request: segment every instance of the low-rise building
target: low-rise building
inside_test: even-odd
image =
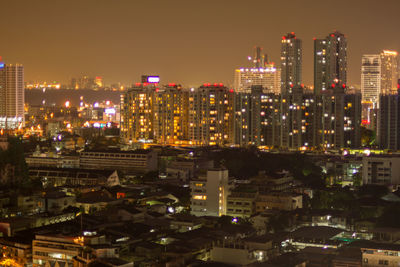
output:
[[[3,262],[6,258],[11,264],[15,263],[15,266],[30,266],[32,263],[32,241],[28,238],[4,237],[0,239],[0,252],[3,257],[2,260]],[[13,264],[8,266],[14,266]]]
[[[362,173],[362,157],[357,157],[347,156],[344,158],[340,158],[334,157],[327,160],[321,161],[322,166],[326,171],[330,177],[334,177],[332,183],[339,183],[343,186],[351,186],[354,184],[356,176]]]
[[[256,200],[256,212],[261,212],[270,209],[284,210],[288,211],[303,208],[302,201],[302,195],[293,193],[279,192],[269,192],[267,193],[260,193]]]
[[[105,209],[110,206],[114,206],[119,204],[122,203],[122,199],[117,199],[112,196],[112,194],[104,190],[100,190],[100,191],[89,192],[85,194],[82,194],[76,201],[76,205],[85,213],[92,213],[96,211],[100,211]]]
[[[234,191],[228,196],[227,201],[227,215],[229,216],[236,217],[247,218],[251,216],[255,213],[255,201],[259,193],[255,192],[242,192]]]
[[[43,153],[41,154],[36,154],[29,156],[25,157],[26,162],[29,167],[44,167],[65,168],[79,168],[79,157],[77,156],[70,156],[45,154]]]
[[[172,230],[176,230],[178,232],[185,232],[190,231],[201,228],[203,224],[200,218],[190,215],[184,215],[176,214],[170,222],[170,227]]]
[[[84,169],[64,168],[40,167],[33,167],[29,169],[29,177],[34,180],[39,179],[41,180],[44,187],[74,186],[94,186],[98,185],[103,186],[112,186],[119,185],[119,180],[118,175],[116,171]]]
[[[245,266],[254,263],[259,262],[263,262],[269,259],[269,257],[273,255],[273,248],[271,239],[266,239],[262,237],[256,238],[248,238],[239,240],[231,241],[226,240],[215,243],[211,251],[211,261],[219,262],[221,263],[238,265]]]
[[[363,168],[362,170],[363,184],[376,184],[380,185],[393,186],[397,187],[400,183],[400,157],[392,155],[387,155],[383,156],[363,156]]]
[[[44,194],[42,202],[43,201],[44,203],[45,211],[48,212],[59,214],[60,213],[65,209],[69,207],[74,207],[76,203],[75,197],[71,196],[67,196],[64,192],[48,192]]]
[[[157,161],[158,163],[157,153],[152,150],[138,149],[133,151],[111,150],[89,150],[81,152],[80,157],[80,167],[83,168],[93,169],[114,170],[119,170],[137,172],[142,172],[157,171]]]
[[[0,220],[0,232],[5,236],[14,236],[17,232],[29,229],[55,224],[68,221],[75,219],[76,216],[74,212],[66,212],[54,215],[47,213],[36,214],[31,216],[17,217],[8,218]]]
[[[283,191],[293,187],[294,181],[293,175],[291,174],[287,171],[283,170],[283,171],[275,173],[270,174],[266,174],[265,171],[261,171],[258,175],[258,176],[251,178],[253,184],[257,185],[260,191]]]
[[[191,179],[197,175],[200,170],[209,169],[214,168],[214,163],[212,160],[208,160],[200,158],[178,158],[170,162],[167,167],[166,170],[168,176],[177,178],[181,180]]]
[[[56,266],[64,266],[73,267],[73,257],[78,256],[81,248],[84,244],[84,237],[79,235],[73,236],[58,235],[54,234],[55,235],[36,235],[34,240],[32,242],[33,267]]]
[[[362,266],[366,267],[385,266],[400,266],[400,245],[396,244],[386,244],[374,243],[370,243],[365,245],[361,248],[362,254]]]

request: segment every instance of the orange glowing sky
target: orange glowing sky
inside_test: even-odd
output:
[[[348,36],[348,84],[360,84],[360,64],[362,54],[378,53],[384,49],[400,50],[400,0],[377,1],[373,0],[279,0],[274,1],[260,0],[204,0],[200,1],[182,0],[73,0],[64,1],[44,0],[38,1],[26,0],[10,1],[0,3],[0,54],[7,63],[22,63],[25,67],[25,80],[57,80],[65,83],[72,77],[82,74],[103,76],[107,84],[117,82],[132,83],[139,80],[141,74],[159,74],[164,82],[178,82],[188,86],[195,86],[209,81],[232,84],[234,69],[248,64],[247,59],[255,45],[260,45],[273,61],[279,62],[281,36],[293,30],[303,41],[303,82],[307,85],[313,85],[313,37],[321,38],[336,29]]]

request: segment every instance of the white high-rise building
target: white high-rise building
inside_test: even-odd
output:
[[[0,62],[0,129],[13,129],[21,127],[24,127],[25,122],[24,117],[24,70],[22,64],[5,64],[2,62]]]
[[[380,55],[376,54],[377,55],[363,55],[362,59],[361,76],[361,82],[362,102],[371,106],[371,108],[378,108],[379,104],[379,95],[381,92],[381,60]]]
[[[381,59],[381,93],[384,94],[397,94],[398,67],[398,52],[395,51],[383,50],[381,54],[380,53]]]
[[[272,64],[267,66],[258,68],[241,68],[235,70],[234,83],[234,88],[235,92],[246,92],[250,91],[252,86],[262,86],[266,93],[280,93],[280,87],[281,73],[280,69],[275,67]]]
[[[230,192],[230,188],[228,170],[224,169],[211,169],[207,171],[207,175],[199,178],[200,179],[191,181],[191,214],[198,216],[219,216],[226,215],[227,209],[227,198]]]

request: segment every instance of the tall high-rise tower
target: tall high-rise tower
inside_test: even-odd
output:
[[[120,131],[121,139],[126,143],[132,143],[144,141],[148,142],[153,140],[154,136],[153,114],[154,114],[153,96],[156,89],[155,84],[144,84],[138,83],[132,88],[127,90],[121,97],[121,114]]]
[[[295,33],[293,32],[282,37],[281,46],[281,93],[283,94],[288,93],[294,86],[301,86],[302,76],[302,41],[296,37]]]
[[[362,59],[361,76],[361,82],[362,102],[367,103],[376,108],[378,105],[379,95],[381,92],[381,60],[380,55],[363,55]]]
[[[25,122],[24,117],[24,70],[22,65],[18,64],[5,64],[2,62],[0,62],[0,129],[14,129],[19,127],[23,127]]]
[[[255,47],[254,55],[253,60],[254,69],[255,68],[260,68],[264,66],[264,55],[262,55],[262,48],[260,47]]]
[[[395,51],[383,50],[381,54],[381,93],[384,94],[397,94],[397,90],[398,68],[398,53]]]
[[[346,37],[341,33],[336,31],[330,34],[324,39],[314,39],[314,90],[315,94],[319,94],[323,91],[327,90],[333,83],[346,84],[347,80],[347,42]]]

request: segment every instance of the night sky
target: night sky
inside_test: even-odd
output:
[[[59,0],[2,0],[0,4],[0,54],[7,63],[22,63],[25,67],[25,80],[57,80],[65,83],[72,77],[84,74],[103,76],[107,84],[118,82],[131,83],[139,80],[141,74],[160,74],[163,82],[179,82],[188,86],[197,86],[204,82],[221,82],[232,84],[234,68],[247,65],[247,58],[255,45],[260,45],[273,61],[279,63],[280,44],[281,36],[293,30],[303,41],[303,81],[307,86],[313,83],[313,37],[321,38],[336,29],[347,35],[348,41],[348,82],[355,85],[360,83],[360,63],[362,54],[379,52],[383,49],[400,50],[400,0],[336,0],[332,1],[308,0],[228,0],[197,1],[191,0]]]

